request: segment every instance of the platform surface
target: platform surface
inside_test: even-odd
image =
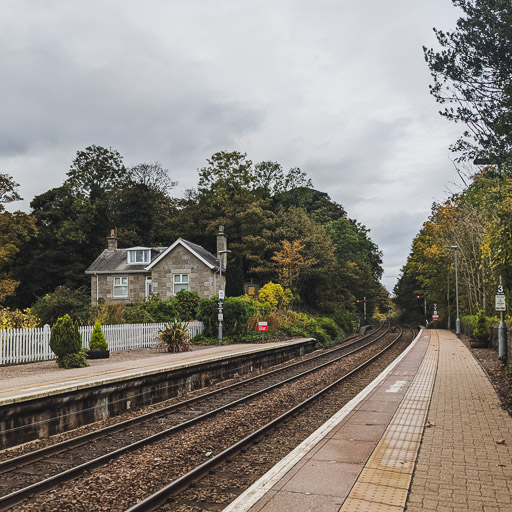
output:
[[[499,407],[497,396],[485,374],[464,344],[449,331],[433,330],[421,332],[412,346],[367,388],[328,421],[229,506],[224,512],[348,511],[395,512],[407,510],[412,512],[427,511],[443,512],[468,510],[493,511],[512,511],[512,418]]]
[[[53,394],[65,392],[154,373],[167,371],[206,362],[232,358],[241,355],[303,343],[307,339],[296,339],[289,341],[284,341],[260,344],[236,344],[223,346],[195,347],[193,351],[173,354],[157,352],[153,349],[135,351],[122,355],[114,352],[111,358],[105,359],[89,360],[90,366],[86,368],[66,369],[58,368],[55,361],[47,361],[9,366],[0,366],[0,405],[47,396]]]

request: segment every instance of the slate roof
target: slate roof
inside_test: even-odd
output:
[[[159,258],[164,256],[164,253],[179,243],[192,252],[196,254],[205,261],[210,268],[215,269],[219,269],[219,262],[217,258],[201,246],[180,238],[172,246],[166,247],[151,248],[151,262],[148,264],[127,264],[127,251],[134,248],[124,249],[117,249],[113,250],[105,249],[87,269],[85,274],[104,273],[134,273],[149,272],[152,265]]]

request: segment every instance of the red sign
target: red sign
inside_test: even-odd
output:
[[[356,299],[356,303],[362,303],[365,301],[362,299]]]
[[[434,321],[438,321],[439,319],[439,315],[432,315],[432,320]]]
[[[268,331],[268,322],[264,321],[259,321],[258,324],[258,331]]]

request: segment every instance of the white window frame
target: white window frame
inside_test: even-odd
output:
[[[146,264],[150,263],[150,249],[138,249],[134,250],[129,250],[128,253],[127,260],[128,264]],[[140,255],[140,259],[137,258],[138,255]]]
[[[118,276],[113,277],[113,298],[124,298],[128,297],[128,277]]]
[[[177,292],[178,292],[183,289],[184,289],[189,292],[190,283],[189,274],[173,274],[173,295],[176,296]]]
[[[152,292],[152,277],[150,276],[146,276],[145,281],[145,297],[147,298],[151,296]]]

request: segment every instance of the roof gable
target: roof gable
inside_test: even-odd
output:
[[[179,238],[170,246],[164,251],[146,267],[146,270],[150,270],[159,262],[164,258],[176,247],[180,245],[191,253],[212,270],[215,270],[219,268],[219,262],[215,256],[214,256],[201,246],[194,244],[183,239]]]

